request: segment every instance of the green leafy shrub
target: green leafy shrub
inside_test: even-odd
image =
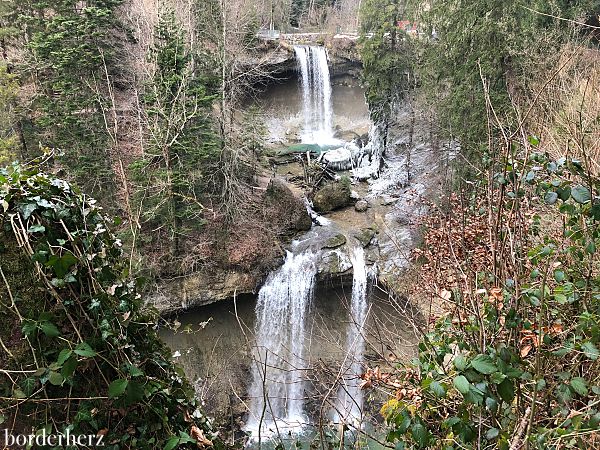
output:
[[[142,298],[136,291],[140,281],[130,277],[127,261],[122,257],[121,242],[112,235],[107,222],[95,200],[80,192],[62,180],[41,172],[35,167],[14,165],[0,171],[0,320],[6,325],[0,333],[0,380],[0,419],[16,433],[38,432],[105,435],[106,448],[170,449],[180,447],[210,446],[213,437],[210,423],[197,407],[193,390],[187,382],[181,369],[173,365],[168,351],[154,332],[155,314],[143,308]]]
[[[388,440],[400,448],[523,448],[592,448],[597,440],[600,421],[600,329],[598,325],[600,310],[600,278],[597,248],[600,243],[600,200],[600,179],[591,175],[582,161],[564,158],[552,162],[545,154],[530,151],[540,143],[536,137],[519,147],[524,151],[506,158],[493,178],[493,189],[473,203],[464,215],[471,219],[456,218],[452,208],[445,220],[454,215],[456,222],[443,230],[428,229],[435,237],[426,240],[428,246],[440,245],[435,251],[423,250],[425,261],[449,269],[433,277],[448,288],[438,293],[453,310],[440,318],[419,345],[419,357],[412,368],[403,370],[405,390],[384,405],[382,412],[390,428]],[[443,249],[455,245],[455,256],[443,256]]]

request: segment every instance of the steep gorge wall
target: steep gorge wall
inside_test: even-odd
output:
[[[260,42],[255,53],[241,61],[242,69],[261,64],[265,66],[266,72],[276,76],[295,71],[297,66],[293,48],[294,45],[321,45],[327,48],[330,64],[331,76],[351,75],[359,77],[362,66],[357,37],[353,35],[333,35],[322,33],[300,33],[280,35],[278,39],[271,40],[267,39]]]

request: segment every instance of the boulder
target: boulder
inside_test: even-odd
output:
[[[268,219],[271,224],[279,224],[283,232],[308,231],[312,225],[312,221],[304,203],[300,198],[296,197],[284,181],[277,179],[272,179],[269,183],[266,191],[264,200]]]
[[[323,247],[324,248],[329,248],[331,249],[339,247],[343,245],[347,242],[346,236],[340,233],[334,236],[333,236],[326,241]]]
[[[363,248],[369,246],[375,236],[376,232],[373,228],[365,228],[354,234],[354,237],[360,242],[363,247]]]
[[[366,212],[369,206],[366,200],[360,200],[356,202],[355,206],[355,210],[358,212]]]
[[[320,213],[324,213],[348,206],[352,201],[349,183],[339,182],[334,182],[326,185],[318,191],[313,198],[313,206],[315,210]]]

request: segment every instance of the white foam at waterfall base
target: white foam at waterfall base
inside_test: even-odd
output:
[[[360,376],[363,370],[365,347],[364,329],[368,311],[367,294],[368,276],[363,247],[355,247],[351,256],[353,270],[353,277],[352,294],[350,310],[350,320],[348,326],[345,346],[346,356],[342,367],[343,371],[343,378],[339,389],[333,421],[337,423],[345,423],[360,428],[362,420],[363,394],[360,388]]]
[[[307,422],[304,412],[304,381],[301,372],[305,367],[306,317],[314,295],[315,278],[317,271],[314,254],[308,250],[296,255],[288,252],[284,265],[269,276],[259,293],[256,309],[256,359],[252,368],[252,383],[250,389],[249,416],[245,430],[251,432],[251,440],[257,440],[260,432],[261,439],[300,431]]]
[[[301,136],[302,143],[326,145],[334,145],[339,144],[343,141],[334,138],[333,123],[332,92],[328,62],[327,52],[325,48],[320,46],[313,46],[297,45],[294,49],[301,78],[302,100],[303,106],[304,126]]]

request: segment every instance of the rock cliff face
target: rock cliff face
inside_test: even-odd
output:
[[[257,213],[252,217],[248,217],[242,225],[244,229],[231,231],[228,242],[223,242],[225,257],[204,270],[191,273],[185,276],[161,281],[154,292],[150,293],[148,304],[156,308],[163,314],[168,314],[193,307],[202,306],[234,297],[238,295],[255,293],[265,276],[280,264],[284,254],[283,247],[289,240],[311,228],[312,221],[302,198],[280,179],[274,178],[265,183],[264,193],[258,200]]]
[[[161,313],[166,315],[197,306],[203,306],[220,301],[226,300],[238,295],[254,293],[260,280],[257,275],[239,270],[221,271],[210,274],[200,272],[191,274],[185,277],[167,281],[160,284],[156,292],[151,295],[149,304],[158,309]]]
[[[265,73],[269,73],[274,76],[280,76],[297,70],[297,64],[293,49],[293,45],[316,44],[327,47],[329,57],[331,76],[336,77],[345,75],[358,76],[362,68],[357,39],[344,36],[326,36],[315,34],[299,34],[297,35],[282,35],[282,39],[265,41],[259,46],[258,50],[253,56],[241,61],[241,70],[245,71],[251,67],[262,66]]]

